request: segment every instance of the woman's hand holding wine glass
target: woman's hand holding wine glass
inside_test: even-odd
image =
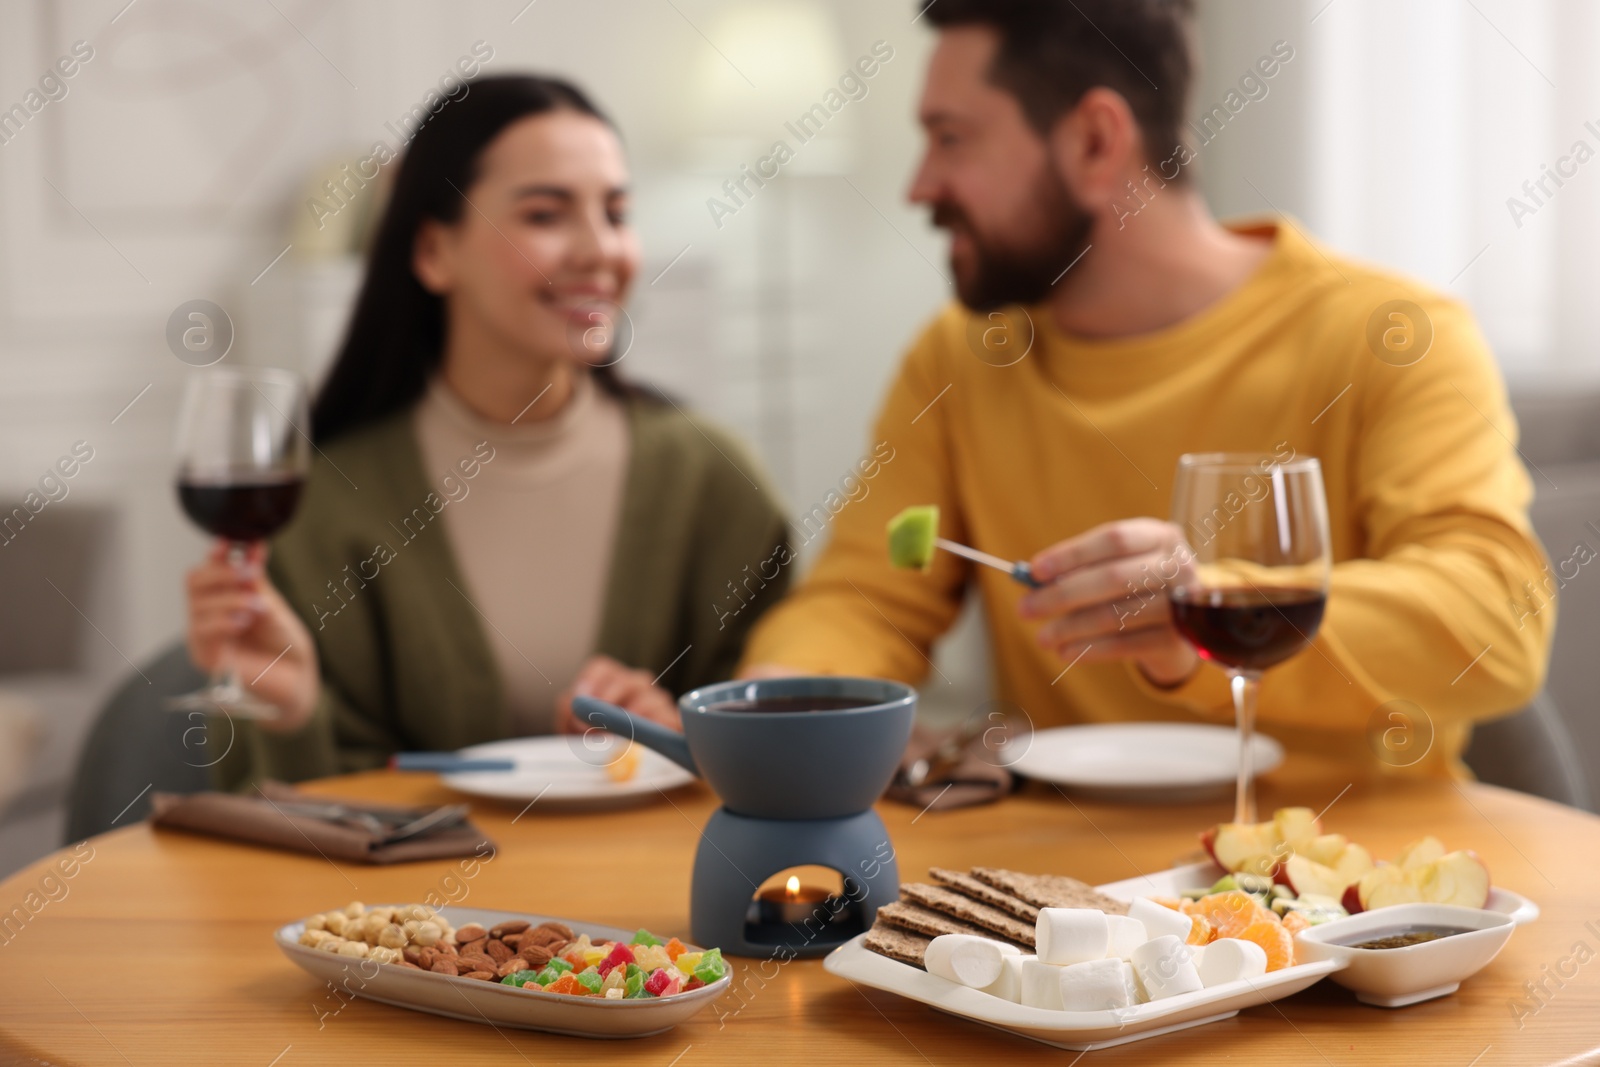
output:
[[[314,642],[303,622],[263,574],[267,548],[260,541],[249,546],[241,562],[233,562],[230,543],[219,540],[204,562],[188,572],[186,587],[189,608],[188,647],[192,661],[210,674],[220,674],[231,666],[252,695],[279,710],[279,718],[261,721],[264,728],[289,732],[303,726],[312,714],[321,681]]]
[[[208,686],[170,701],[175,710],[233,715],[270,722],[285,730],[304,725],[316,697],[316,660],[308,632],[261,575],[265,540],[286,525],[295,513],[309,465],[309,439],[302,428],[307,421],[307,386],[297,375],[273,369],[214,368],[191,378],[179,419],[177,490],[184,511],[197,526],[222,539],[213,556],[190,576],[190,651],[195,663],[212,674]]]

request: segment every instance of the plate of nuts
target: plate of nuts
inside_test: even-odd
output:
[[[660,1033],[693,1016],[729,988],[732,973],[716,949],[702,950],[674,939],[664,942],[647,933],[544,916],[457,907],[437,909],[421,904],[367,906],[354,901],[343,908],[311,916],[276,930],[275,941],[290,960],[341,993],[459,1020],[587,1037],[637,1037]],[[590,987],[604,984],[627,992]]]

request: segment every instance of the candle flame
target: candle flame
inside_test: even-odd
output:
[[[797,876],[792,875],[787,879],[786,886],[786,892],[788,897],[792,900],[797,897],[800,884],[799,880]]]

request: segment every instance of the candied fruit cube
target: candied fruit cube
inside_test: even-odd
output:
[[[632,945],[641,945],[660,946],[664,944],[662,940],[651,933],[647,929],[641,928],[635,934],[632,939]]]
[[[635,956],[628,946],[619,942],[614,944],[609,952],[598,964],[599,971],[603,976],[625,964],[635,962]],[[625,968],[622,973],[626,975]]]
[[[634,960],[640,967],[648,972],[671,966],[673,961],[669,958],[664,947],[641,944],[634,946],[632,952]]]
[[[682,985],[682,979],[675,969],[663,968],[654,971],[645,982],[645,988],[654,995],[660,997],[669,996],[681,991]]]
[[[684,952],[675,957],[672,962],[683,972],[690,973],[697,967],[703,955],[703,952]]]
[[[603,980],[596,970],[591,969],[578,973],[574,979],[589,993],[597,993],[601,991]]]
[[[686,946],[675,936],[669,939],[664,947],[670,959],[675,962],[682,953],[686,952]]]
[[[712,948],[704,952],[694,970],[695,976],[700,978],[704,983],[709,985],[725,976],[727,972],[727,967],[718,948]]]
[[[575,995],[587,995],[589,991],[578,979],[575,975],[568,973],[560,976],[553,982],[544,988],[546,992]]]

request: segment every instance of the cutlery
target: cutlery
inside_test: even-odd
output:
[[[968,722],[948,735],[931,753],[914,761],[901,775],[903,785],[913,789],[937,780],[960,764],[964,758],[967,746],[984,732],[984,721],[980,719]]]
[[[1033,577],[1030,564],[1025,561],[1009,561],[999,557],[941,537],[935,539],[935,544],[945,550],[980,564],[1000,570],[1008,574],[1016,581],[1031,588],[1039,588],[1043,584]]]
[[[450,805],[419,813],[415,810],[381,813],[335,802],[279,802],[273,804],[282,814],[350,825],[374,835],[379,845],[392,843],[435,829],[445,828],[463,822],[471,811],[467,804]]]
[[[477,758],[463,757],[450,752],[400,752],[390,757],[389,769],[449,773],[488,771],[513,771],[518,766],[514,760],[505,758]]]
[[[443,806],[425,814],[379,837],[375,844],[381,846],[390,845],[419,836],[430,831],[454,826],[464,821],[470,813],[470,806],[465,804]]]

